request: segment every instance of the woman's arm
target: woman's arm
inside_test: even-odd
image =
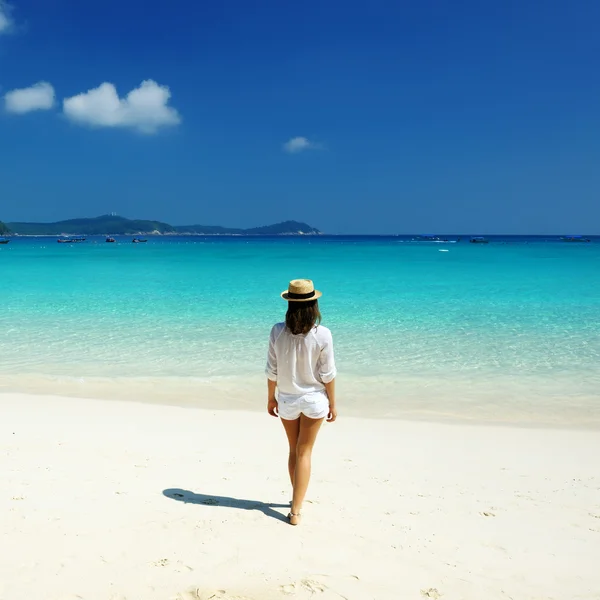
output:
[[[335,393],[335,379],[333,379],[329,382],[324,384],[329,401],[330,405],[330,407],[335,407],[336,402]]]
[[[275,397],[275,393],[277,385],[277,356],[275,350],[275,327],[273,327],[270,334],[267,361],[265,372],[267,376],[268,388],[268,401],[267,410],[272,416],[277,417],[277,402]]]
[[[336,401],[335,390],[335,378],[330,381],[324,384],[329,401],[329,413],[326,419],[330,422],[334,422],[337,417]]]
[[[271,416],[278,417],[277,410],[277,402],[275,396],[276,385],[276,381],[267,378],[268,388],[268,401],[267,410]]]
[[[328,329],[324,329],[321,350],[319,358],[319,376],[325,387],[329,401],[330,409],[327,419],[330,422],[336,421],[337,416],[335,386],[335,380],[337,373],[335,362],[332,336]]]

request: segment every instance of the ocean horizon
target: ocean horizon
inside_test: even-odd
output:
[[[90,236],[81,244],[56,244],[56,237],[16,236],[0,249],[3,283],[3,310],[0,317],[5,357],[0,363],[0,390],[5,391],[125,399],[193,406],[263,410],[266,347],[270,325],[284,318],[285,304],[278,296],[292,277],[311,277],[322,292],[323,324],[333,329],[339,373],[341,413],[378,417],[591,427],[600,426],[600,277],[600,236],[591,236],[591,243],[562,243],[559,236],[487,236],[489,244],[468,244],[470,235],[434,234],[460,243],[414,242],[415,235],[374,236],[306,235],[249,236],[227,235],[164,235],[148,237],[147,244],[131,244],[131,236],[114,236],[117,243],[107,244],[102,236]]]
[[[468,242],[473,237],[484,237],[491,241],[502,243],[507,242],[562,242],[563,238],[576,237],[588,238],[591,243],[600,243],[600,234],[580,233],[524,234],[516,234],[500,233],[492,234],[483,232],[473,233],[382,233],[378,234],[366,233],[330,233],[326,232],[312,233],[295,233],[257,234],[244,232],[240,233],[193,233],[167,232],[163,233],[143,232],[116,234],[108,232],[101,234],[25,234],[10,232],[3,236],[13,240],[32,238],[54,241],[58,238],[65,237],[76,237],[81,236],[94,243],[103,243],[108,235],[118,240],[125,241],[133,237],[144,236],[152,239],[169,238],[227,238],[231,237],[270,240],[290,238],[313,238],[338,240],[342,239],[367,241],[371,239],[389,239],[425,243],[417,238],[432,237],[437,237],[444,241],[454,242],[459,241]]]

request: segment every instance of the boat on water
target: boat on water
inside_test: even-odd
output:
[[[115,243],[115,239],[112,237],[107,237],[105,241],[105,242],[110,243]]]
[[[7,244],[11,241],[8,238],[0,237],[0,244]]]
[[[475,236],[470,239],[470,243],[479,244],[488,244],[489,242],[490,241],[486,238],[481,236]]]
[[[57,239],[58,244],[59,243],[78,243],[85,242],[86,238],[85,237],[75,236],[67,236]]]
[[[575,235],[577,236],[564,236],[559,239],[564,242],[570,242],[575,243],[579,242],[580,243],[584,243],[591,242],[590,238],[585,237],[580,235]]]
[[[147,239],[134,238],[132,241],[134,243],[146,243],[147,241]]]
[[[423,242],[438,243],[456,243],[458,240],[450,240],[446,238],[442,238],[438,236],[432,235],[418,235],[413,241]]]

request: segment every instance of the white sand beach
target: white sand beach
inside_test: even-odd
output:
[[[282,426],[268,415],[241,411],[216,411],[122,402],[5,394],[0,395],[0,498],[1,524],[0,599],[5,600],[170,600],[215,599],[370,600],[430,598],[448,600],[579,600],[600,598],[600,434],[596,431],[518,428],[346,418],[341,397],[339,422],[325,426],[315,449],[313,475],[302,525],[294,529],[285,522],[290,492],[286,469],[286,444]]]

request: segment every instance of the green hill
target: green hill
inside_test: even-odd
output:
[[[2,226],[7,227],[7,231],[19,235],[83,235],[168,234],[240,235],[281,235],[304,234],[320,234],[320,231],[304,223],[293,221],[287,221],[282,223],[249,229],[229,228],[218,226],[192,225],[188,226],[173,226],[163,222],[147,220],[133,220],[113,215],[106,215],[94,218],[87,218],[73,219],[49,223],[16,222],[5,225],[0,223],[0,235],[2,231]]]
[[[279,235],[302,234],[320,234],[321,232],[305,223],[293,221],[287,221],[281,223],[249,229],[229,228],[218,226],[195,225],[185,226],[177,226],[175,229],[180,233],[215,235],[223,234],[227,235]]]
[[[220,226],[198,225],[186,225],[182,226],[175,226],[176,232],[182,234],[194,234],[217,235],[230,235],[235,234],[240,235],[244,233],[244,229],[228,228]]]
[[[317,229],[312,227],[305,223],[294,221],[286,221],[284,222],[272,225],[259,227],[245,230],[245,234],[258,235],[289,234],[320,234],[321,232]]]
[[[139,220],[132,220],[122,217],[110,215],[100,216],[101,217],[73,219],[50,223],[26,223],[18,222],[9,224],[10,228],[15,234],[24,235],[59,235],[64,234],[73,235],[138,234],[142,233],[147,234],[155,232],[162,233],[173,233],[175,230],[171,225],[157,221]]]
[[[7,235],[11,233],[11,230],[7,225],[0,221],[0,236],[2,236]]]

